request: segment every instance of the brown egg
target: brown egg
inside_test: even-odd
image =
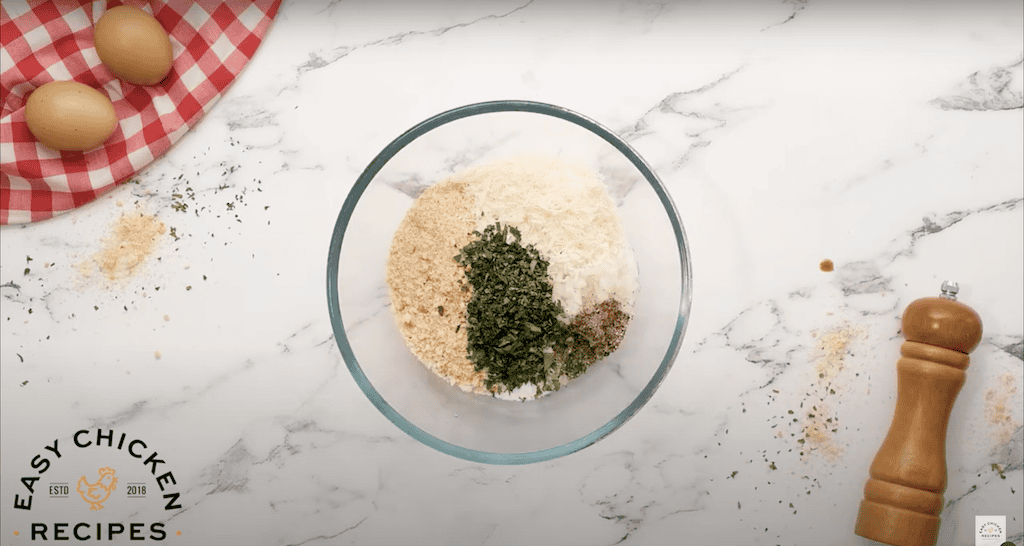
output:
[[[172,62],[172,50],[168,34],[156,19],[141,9],[129,6],[118,6],[106,11],[97,23],[94,30],[94,43],[98,54],[104,65],[120,79],[138,85],[153,85],[163,80],[169,73]]]
[[[87,85],[72,81],[60,81],[45,84],[30,94],[25,107],[25,118],[30,131],[43,145],[56,150],[90,150],[102,144],[114,133],[118,122],[112,103],[105,94]]]

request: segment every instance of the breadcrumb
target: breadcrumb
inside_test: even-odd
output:
[[[466,194],[466,184],[449,179],[426,190],[415,202],[404,218],[392,241],[387,267],[387,279],[395,320],[411,351],[432,371],[464,390],[487,394],[484,384],[486,373],[476,371],[466,355],[468,342],[465,310],[471,294],[464,270],[454,259],[455,255],[476,237],[472,234],[475,223],[472,212],[472,199]]]

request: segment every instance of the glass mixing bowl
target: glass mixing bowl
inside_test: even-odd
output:
[[[495,464],[522,464],[549,460],[581,450],[615,431],[640,410],[665,378],[677,354],[686,327],[691,300],[690,256],[683,227],[670,195],[651,168],[623,139],[589,118],[557,106],[528,101],[495,101],[468,105],[439,114],[409,129],[382,150],[358,178],[343,204],[334,229],[328,256],[327,289],[329,310],[336,342],[354,379],[373,405],[400,429],[426,445],[450,455],[472,461]],[[413,201],[426,188],[469,167],[522,153],[556,156],[589,165],[605,183],[614,201],[637,261],[639,287],[632,320],[618,350],[558,391],[524,403],[464,392],[430,372],[407,347],[392,315],[386,280],[386,262],[393,235]]]

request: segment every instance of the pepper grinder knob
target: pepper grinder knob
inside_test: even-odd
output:
[[[902,322],[902,329],[904,336],[908,341],[922,343],[966,354],[972,352],[980,342],[982,335],[982,322],[977,313],[971,308],[957,301],[958,285],[954,282],[947,281],[942,284],[942,294],[937,298],[922,298],[911,303],[905,311]]]
[[[941,292],[940,297],[951,300],[956,300],[956,294],[958,293],[959,289],[958,283],[951,281],[944,281],[941,286]]]
[[[943,282],[941,296],[917,299],[908,306],[903,316],[902,331],[907,341],[901,345],[901,357],[897,363],[898,395],[891,427],[871,466],[855,528],[856,535],[894,546],[934,546],[938,537],[947,478],[945,451],[948,423],[953,404],[966,378],[965,371],[969,364],[968,354],[976,348],[982,338],[982,321],[974,310],[956,300],[957,283]]]

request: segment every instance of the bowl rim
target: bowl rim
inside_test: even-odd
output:
[[[439,113],[413,126],[387,145],[362,172],[345,199],[334,227],[327,260],[327,291],[328,309],[336,344],[354,380],[373,405],[397,427],[425,445],[443,453],[473,462],[504,465],[527,464],[551,460],[577,452],[604,438],[627,422],[649,401],[670,370],[678,353],[688,322],[692,299],[692,278],[689,249],[684,229],[674,202],[658,176],[634,149],[619,136],[592,119],[565,108],[546,103],[522,100],[496,100],[469,104]],[[376,390],[363,372],[348,340],[341,314],[338,286],[340,255],[346,229],[361,195],[384,165],[409,143],[432,130],[454,121],[471,116],[500,112],[525,112],[555,117],[587,129],[619,150],[640,172],[656,192],[667,213],[676,237],[679,252],[682,291],[676,324],[667,351],[655,373],[634,400],[607,423],[578,439],[558,446],[530,452],[512,453],[490,452],[466,448],[440,439],[414,425],[395,410]]]

